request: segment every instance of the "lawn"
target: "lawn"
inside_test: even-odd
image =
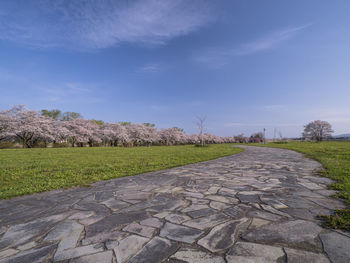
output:
[[[164,146],[142,147],[124,148],[120,147],[72,148],[47,148],[25,149],[0,149],[0,199],[22,195],[75,186],[83,186],[98,181],[139,174],[213,159],[238,153],[243,150],[234,147],[230,144],[219,144],[206,147],[196,147],[192,145],[178,146]]]
[[[350,205],[350,142],[344,141],[330,142],[326,142],[289,142],[284,144],[270,143],[263,146],[278,148],[283,148],[293,150],[301,153],[322,163],[325,169],[321,175],[334,179],[336,182],[329,187],[340,191],[337,196],[338,197],[343,199]],[[336,215],[329,217],[322,217],[326,220],[326,224],[335,228],[342,228],[350,230],[350,209],[346,209],[344,210],[336,210]]]

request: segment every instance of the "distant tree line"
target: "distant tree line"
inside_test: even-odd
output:
[[[29,148],[41,146],[46,147],[50,144],[58,147],[63,146],[80,147],[87,146],[128,146],[161,145],[196,144],[227,143],[236,141],[233,137],[222,137],[202,132],[204,127],[201,127],[199,135],[195,134],[187,135],[182,129],[175,127],[164,129],[157,129],[154,124],[148,123],[141,124],[128,122],[106,123],[100,120],[92,120],[84,119],[79,113],[73,112],[65,112],[63,113],[59,110],[43,110],[40,112],[28,109],[21,104],[10,109],[1,111],[0,114],[0,141],[5,142],[16,142],[21,143],[24,147]]]

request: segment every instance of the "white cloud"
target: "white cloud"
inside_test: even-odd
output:
[[[194,60],[212,67],[221,67],[228,63],[233,57],[249,55],[271,49],[275,48],[283,42],[295,37],[298,32],[303,30],[312,24],[307,24],[302,26],[296,27],[291,27],[276,31],[266,35],[253,41],[231,47],[222,48],[222,47],[211,48],[206,50],[203,50],[199,53],[194,56]]]
[[[87,48],[85,49],[105,48],[125,42],[152,45],[164,44],[169,40],[176,37],[189,34],[210,22],[213,18],[209,5],[210,1],[162,0],[137,0],[133,1],[95,0],[84,0],[80,1],[60,0],[53,1],[49,0],[27,1],[14,0],[6,2],[0,2],[0,39],[7,40],[36,47],[66,47],[76,49]]]

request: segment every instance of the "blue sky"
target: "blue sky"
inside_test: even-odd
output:
[[[196,116],[207,116],[206,131],[218,135],[229,136],[241,133],[249,135],[266,127],[269,138],[273,136],[274,128],[281,130],[283,136],[300,136],[304,124],[315,119],[327,120],[332,124],[337,134],[350,132],[350,15],[350,2],[345,0],[331,1],[290,1],[268,0],[264,1],[230,0],[212,1],[160,0],[120,1],[104,0],[98,1],[40,0],[1,0],[0,8],[0,110],[22,103],[32,109],[57,109],[79,112],[85,117],[110,121],[153,122],[160,128],[176,126],[184,128],[187,133],[197,133]]]

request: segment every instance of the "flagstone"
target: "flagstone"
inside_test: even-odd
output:
[[[146,262],[187,262],[192,263],[221,262],[321,262],[350,262],[350,235],[346,232],[329,230],[322,228],[316,216],[320,214],[329,215],[334,213],[334,209],[346,207],[341,200],[328,197],[336,192],[325,187],[331,180],[315,175],[315,171],[322,168],[319,163],[293,151],[247,146],[239,146],[245,149],[241,154],[155,172],[94,183],[89,187],[67,189],[20,197],[0,201],[0,263],[21,262],[67,262],[74,263],[91,262],[112,263],[129,262],[133,263]]]

